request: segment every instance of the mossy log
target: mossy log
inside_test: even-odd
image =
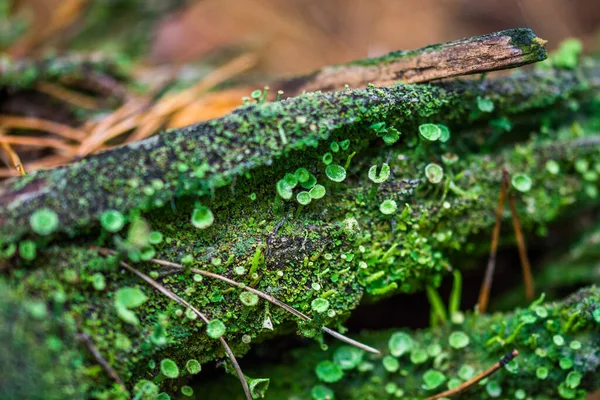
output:
[[[225,358],[218,341],[206,336],[206,326],[191,313],[121,267],[120,260],[128,261],[226,327],[226,337],[236,355],[243,355],[254,342],[297,329],[303,336],[319,336],[321,325],[338,325],[358,304],[366,292],[373,300],[397,292],[411,292],[438,285],[444,274],[461,265],[460,258],[481,248],[481,239],[473,235],[491,229],[503,166],[519,178],[516,186],[524,228],[542,233],[547,223],[587,205],[598,206],[598,161],[597,110],[598,66],[594,61],[577,69],[533,71],[495,79],[350,90],[328,94],[311,93],[279,102],[246,106],[223,118],[169,132],[50,171],[42,171],[5,183],[0,190],[0,233],[3,244],[1,326],[15,328],[2,330],[2,377],[10,376],[2,386],[10,398],[51,398],[50,393],[111,398],[129,395],[104,372],[95,353],[117,372],[131,395],[140,394],[139,379],[152,379],[166,391],[179,383],[166,378],[160,362],[168,358],[179,366],[180,375],[190,374],[184,367],[191,359],[204,363]],[[209,270],[270,294],[314,319],[303,323],[276,305],[241,298],[242,290],[194,273],[193,268]],[[22,375],[8,374],[12,360],[23,362]],[[156,265],[151,258],[182,264],[183,270]],[[96,247],[114,248],[119,254],[107,256]],[[327,313],[320,313],[316,298],[328,304]]]
[[[295,400],[300,399],[330,400],[337,399],[376,400],[425,398],[458,386],[492,366],[513,349],[518,349],[519,355],[499,371],[454,398],[459,399],[480,399],[503,398],[530,399],[583,399],[586,393],[600,387],[600,377],[597,373],[600,363],[600,290],[593,286],[577,292],[561,302],[551,303],[534,302],[530,307],[517,310],[513,313],[478,316],[470,313],[455,317],[455,322],[441,327],[417,331],[397,330],[361,333],[356,339],[382,349],[382,355],[373,355],[345,345],[336,344],[323,351],[318,345],[297,349],[283,358],[279,364],[254,367],[246,372],[251,376],[267,376],[271,378],[266,398]],[[241,399],[240,393],[233,390],[228,378],[197,388],[205,398]]]

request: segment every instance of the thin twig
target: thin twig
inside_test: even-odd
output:
[[[467,389],[483,379],[491,375],[514,359],[519,353],[515,348],[509,353],[505,355],[505,356],[492,366],[482,373],[465,382],[457,387],[443,392],[430,397],[424,400],[435,400],[448,397],[453,396]]]
[[[60,100],[71,105],[82,108],[92,110],[98,109],[98,101],[93,97],[79,93],[56,84],[45,82],[39,82],[36,87],[38,91]]]
[[[69,126],[52,121],[33,117],[21,117],[9,115],[0,115],[0,124],[7,128],[35,130],[43,131],[55,134],[69,140],[80,141],[86,136],[85,132]]]
[[[1,143],[0,146],[6,153],[8,157],[8,162],[9,166],[14,168],[18,173],[18,175],[25,175],[26,173],[21,160],[17,152],[13,149],[11,145],[7,143]],[[4,128],[0,125],[0,137],[6,133]]]
[[[190,271],[207,277],[217,279],[236,287],[253,293],[267,301],[282,308],[297,317],[305,321],[311,321],[311,318],[299,311],[270,295],[221,275],[204,270],[190,267]],[[328,328],[324,326],[320,328],[325,332],[338,339],[349,344],[368,352],[379,354],[379,350],[356,341]],[[181,270],[186,269],[183,265],[165,260],[155,259],[151,259],[150,261],[156,264]],[[117,252],[113,250],[102,248],[96,248],[97,251],[104,255],[117,254]]]
[[[62,140],[53,138],[34,137],[28,136],[2,136],[0,139],[0,143],[12,144],[35,147],[44,147],[53,148],[58,150],[65,151],[68,153],[72,152],[73,147]]]
[[[207,324],[209,323],[209,319],[205,315],[183,299],[147,275],[126,263],[121,261],[121,265],[126,269],[135,274],[141,278],[164,295],[178,303],[190,309]],[[247,382],[241,369],[233,353],[224,338],[220,337],[219,339],[223,347],[234,367],[244,390],[247,400],[253,400]]]
[[[514,231],[520,258],[527,299],[529,300],[533,300],[535,296],[534,283],[529,259],[527,253],[526,245],[515,203],[514,195],[510,194],[509,197],[509,203],[511,211]]]
[[[77,333],[76,338],[80,341],[85,344],[88,349],[95,359],[112,379],[123,388],[126,389],[125,385],[118,374],[106,360],[102,356],[97,348],[92,341],[90,336],[86,333]]]
[[[486,312],[495,268],[497,251],[498,247],[502,217],[507,192],[509,183],[509,175],[507,170],[503,168],[502,175],[502,183],[498,205],[496,211],[496,222],[493,230],[490,254],[485,274],[484,280],[481,287],[479,297],[477,308],[479,313],[484,313]]]

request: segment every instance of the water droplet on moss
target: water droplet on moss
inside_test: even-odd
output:
[[[451,347],[455,348],[456,349],[460,349],[466,347],[469,343],[470,341],[468,335],[461,331],[455,331],[457,332],[452,332],[449,336],[448,341]]]
[[[318,199],[322,198],[326,194],[326,190],[324,186],[319,184],[316,184],[311,190],[310,188],[309,194],[312,199]]]
[[[31,216],[29,220],[32,230],[38,234],[44,236],[49,235],[55,231],[58,227],[59,223],[58,215],[53,211],[47,208],[42,208],[35,211]]]
[[[312,199],[312,198],[309,192],[305,191],[302,191],[297,194],[296,198],[299,204],[303,205],[307,205],[311,203]]]
[[[337,164],[331,164],[326,167],[325,172],[328,178],[333,181],[336,182],[341,182],[345,179],[346,175],[346,173],[345,169],[341,166]]]
[[[104,229],[108,231],[113,233],[117,232],[121,230],[125,223],[125,219],[123,215],[119,211],[113,210],[107,210],[101,214],[100,219],[101,224]]]
[[[397,203],[393,200],[391,200],[387,199],[389,200],[384,200],[380,205],[380,210],[383,214],[388,215],[395,213],[397,209]]]
[[[176,363],[173,360],[169,359],[163,359],[160,364],[160,369],[162,374],[168,378],[174,379],[178,377],[179,375],[179,370]]]
[[[322,361],[316,366],[315,371],[316,374],[319,379],[320,380],[327,383],[333,383],[341,380],[344,374],[341,368],[336,364],[328,360],[326,361]]]
[[[207,206],[201,206],[195,209],[194,209],[191,220],[193,226],[199,229],[206,229],[212,225],[214,221],[214,216],[212,212]]]
[[[429,181],[430,182],[436,184],[440,182],[443,178],[444,173],[443,172],[443,168],[437,164],[431,163],[426,166],[425,170],[426,176]]]
[[[224,323],[217,319],[215,319],[210,321],[207,325],[206,330],[208,336],[213,339],[218,339],[224,335],[226,331],[226,327]]]
[[[403,332],[395,332],[390,338],[388,342],[388,346],[392,355],[396,357],[400,357],[404,354],[412,350],[413,344],[412,338],[407,334]]]
[[[521,192],[527,192],[531,189],[532,185],[532,181],[530,177],[529,176],[525,174],[520,173],[514,175],[511,180],[512,186],[516,189]]]
[[[424,389],[428,390],[432,390],[437,388],[443,384],[447,380],[444,374],[436,370],[430,369],[424,373],[423,378],[424,386],[423,384]]]
[[[342,346],[336,350],[333,357],[334,362],[343,370],[350,370],[355,368],[362,362],[364,351],[352,346]]]
[[[432,141],[437,141],[441,136],[441,129],[437,125],[429,123],[425,124],[423,124],[419,126],[419,133],[421,137],[427,140]]]
[[[388,164],[387,163],[383,163],[381,168],[379,174],[377,174],[377,165],[373,165],[369,170],[368,172],[368,176],[370,180],[376,183],[382,183],[386,181],[389,177],[390,175],[390,168]]]
[[[311,308],[316,312],[320,313],[324,313],[329,307],[329,301],[325,299],[319,298],[315,299],[311,302]]]
[[[256,306],[258,304],[259,298],[256,294],[251,292],[245,291],[243,291],[239,296],[240,300],[245,306],[252,307]]]

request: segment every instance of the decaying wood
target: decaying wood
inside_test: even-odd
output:
[[[491,34],[457,40],[439,45],[435,45],[409,51],[396,51],[380,57],[324,68],[309,75],[273,84],[276,89],[283,90],[286,96],[295,96],[305,91],[334,91],[344,89],[347,85],[351,88],[364,87],[370,83],[376,86],[388,86],[397,82],[410,83],[421,83],[440,79],[512,68],[544,60],[546,56],[544,45],[546,41],[537,37],[530,29],[511,29]]]

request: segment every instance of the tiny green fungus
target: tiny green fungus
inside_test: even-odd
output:
[[[560,335],[554,335],[553,337],[553,341],[556,346],[563,346],[565,342],[564,337]]]
[[[253,399],[260,398],[264,398],[269,386],[270,382],[270,378],[247,378],[248,384]]]
[[[428,353],[423,349],[413,349],[410,356],[410,359],[413,364],[422,364],[426,362],[428,358]]]
[[[173,379],[179,377],[179,369],[176,363],[172,360],[167,358],[168,359],[163,359],[160,364],[160,370],[162,374],[168,378]]]
[[[340,145],[341,149],[344,151],[348,150],[350,145],[350,140],[347,139],[342,141],[341,140]]]
[[[277,194],[282,198],[286,200],[287,200],[291,199],[293,195],[293,191],[289,184],[283,179],[282,179],[277,182],[276,187]]]
[[[397,209],[397,204],[394,200],[386,199],[381,203],[379,208],[382,213],[386,215],[390,215],[395,213]]]
[[[327,166],[331,164],[333,160],[333,157],[331,153],[329,152],[328,152],[324,154],[322,158],[322,162]]]
[[[154,231],[150,233],[149,238],[149,243],[154,245],[159,244],[161,243],[163,239],[163,235],[159,232],[158,231]]]
[[[302,183],[307,182],[309,179],[311,174],[309,172],[306,168],[298,168],[295,172],[294,174],[299,182]]]
[[[106,231],[114,233],[120,231],[123,227],[125,223],[125,218],[122,213],[116,210],[108,210],[103,212],[100,217],[100,221],[102,226]]]
[[[208,336],[213,339],[218,339],[224,335],[226,331],[226,327],[224,323],[221,321],[217,319],[213,319],[207,324],[206,331]]]
[[[352,346],[340,346],[335,352],[333,357],[333,361],[343,370],[350,370],[355,368],[362,362],[364,351]]]
[[[553,175],[557,175],[560,171],[560,165],[554,160],[548,160],[546,163],[546,169],[549,173]]]
[[[368,172],[368,176],[370,180],[376,183],[382,183],[386,181],[389,177],[390,175],[390,168],[388,164],[387,163],[383,163],[379,172],[378,174],[377,171],[377,165],[375,165],[371,166]]]
[[[405,354],[411,351],[413,346],[413,341],[411,337],[407,333],[401,332],[397,332],[392,334],[388,342],[388,347],[392,355],[396,357],[400,357]]]
[[[305,191],[301,191],[303,192],[299,192],[296,196],[297,202],[302,205],[307,205],[311,203],[312,199],[312,197],[309,192]]]
[[[468,335],[461,331],[455,331],[457,332],[452,332],[449,336],[448,341],[451,347],[455,348],[456,349],[460,349],[465,347],[468,346],[470,341]]]
[[[199,229],[206,229],[212,225],[214,221],[214,216],[212,212],[208,207],[204,206],[200,206],[194,210],[191,219],[193,226]]]
[[[186,370],[191,374],[197,374],[202,371],[201,370],[201,364],[195,359],[191,359],[186,362]]]
[[[148,298],[139,288],[135,287],[126,287],[118,290],[115,294],[115,303],[123,307],[128,308],[135,308],[140,306],[148,300]]]
[[[437,164],[433,163],[431,163],[426,166],[425,170],[426,176],[429,181],[430,182],[436,184],[442,181],[444,175],[443,168]]]
[[[301,182],[300,185],[305,189],[309,189],[313,188],[316,184],[317,183],[317,179],[313,174],[309,174],[309,178],[305,182]],[[291,194],[290,197],[291,199]]]
[[[318,299],[314,299],[311,303],[311,307],[315,312],[322,313],[326,312],[330,305],[328,300],[320,298],[316,298]]]
[[[436,389],[442,385],[446,380],[446,376],[442,372],[432,369],[428,369],[423,375],[423,381],[424,383],[423,388],[427,390],[432,390]]]
[[[471,366],[467,364],[465,364],[460,367],[458,372],[457,374],[459,378],[466,381],[472,378],[475,374],[475,369]]]
[[[324,186],[319,184],[316,184],[313,188],[309,190],[309,194],[312,199],[320,199],[325,196],[326,192],[326,190]]]
[[[331,164],[326,167],[325,172],[328,178],[333,181],[336,182],[342,182],[346,177],[346,170],[341,166],[337,164]]]
[[[478,109],[482,112],[490,113],[494,111],[494,104],[492,100],[488,98],[477,97],[477,105]]]
[[[548,368],[544,367],[538,367],[536,370],[536,377],[541,380],[545,380],[548,376],[549,375],[549,371]]]
[[[450,132],[449,128],[445,125],[441,124],[437,124],[438,128],[440,129],[441,133],[439,140],[440,142],[445,143],[450,139]]]
[[[331,361],[327,360],[319,362],[315,368],[315,372],[320,381],[328,383],[333,383],[341,380],[344,374],[341,368],[336,364]]]
[[[339,144],[335,141],[331,143],[330,146],[331,151],[335,153],[339,152],[340,148]]]
[[[25,260],[32,261],[36,258],[37,254],[37,248],[36,243],[30,240],[24,240],[19,243],[19,256]]]
[[[427,123],[419,126],[419,132],[421,137],[429,141],[436,141],[440,139],[442,132],[438,125]]]
[[[289,187],[293,189],[298,183],[298,179],[295,174],[288,173],[284,175],[284,180],[288,185]]]
[[[382,363],[386,371],[391,372],[397,372],[400,366],[399,361],[394,357],[390,355],[386,355],[382,360]]]
[[[243,291],[239,296],[240,300],[245,306],[252,307],[256,306],[258,304],[259,298],[256,294],[251,292],[245,291]]]
[[[313,400],[331,400],[335,399],[335,395],[333,391],[327,387],[322,385],[316,385],[312,387],[311,391],[311,395]]]
[[[32,229],[34,232],[40,235],[45,236],[49,235],[54,232],[58,228],[59,222],[58,215],[53,211],[47,208],[42,208],[35,211],[31,216],[29,221]]]
[[[499,397],[502,393],[502,389],[498,382],[495,381],[491,381],[487,383],[485,387],[486,391],[490,397],[495,398]]]
[[[521,192],[527,192],[531,189],[532,185],[532,181],[530,177],[527,175],[522,173],[518,173],[513,176],[511,180],[512,186],[517,190]]]
[[[566,386],[572,389],[573,389],[577,388],[580,384],[582,379],[582,374],[578,372],[574,371],[571,371],[567,376],[565,380],[565,382]]]

